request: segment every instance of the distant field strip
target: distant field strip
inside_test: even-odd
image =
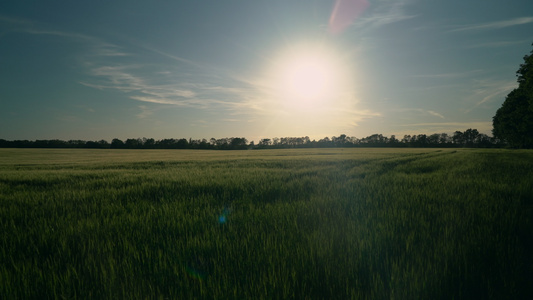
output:
[[[178,150],[4,149],[0,152],[0,299],[87,298],[129,299],[146,298],[179,299],[195,298],[214,299],[470,299],[533,299],[533,151],[495,149],[301,149],[222,151]]]

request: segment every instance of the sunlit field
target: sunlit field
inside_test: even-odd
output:
[[[221,151],[175,150],[79,150],[0,149],[0,299],[82,298],[99,299],[178,299],[195,298],[218,299],[499,299],[527,299],[533,295],[533,152],[518,150],[427,149],[326,149]]]

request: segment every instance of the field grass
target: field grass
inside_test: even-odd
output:
[[[0,149],[0,299],[86,298],[131,299],[137,298],[184,299],[188,298],[229,299],[533,299],[533,151],[450,149],[324,149],[229,151],[171,150],[132,150]]]

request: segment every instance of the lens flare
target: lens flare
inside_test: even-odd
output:
[[[219,224],[225,224],[227,221],[227,217],[230,213],[231,210],[229,206],[225,206],[223,209],[222,213],[218,216],[218,220]]]
[[[335,4],[330,17],[329,24],[329,32],[333,34],[339,34],[343,32],[360,14],[362,14],[369,5],[369,2],[366,0],[336,0]]]
[[[188,275],[192,277],[193,278],[200,280],[204,279],[206,276],[207,275],[203,272],[192,267],[187,265],[185,268]]]
[[[222,224],[226,223],[227,220],[226,215],[222,214],[224,215],[220,215],[218,219],[219,223]]]

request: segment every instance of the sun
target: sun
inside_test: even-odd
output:
[[[320,99],[326,95],[331,87],[330,82],[334,76],[334,73],[330,64],[323,58],[319,56],[308,55],[308,56],[297,57],[290,61],[282,72],[285,74],[283,80],[286,94],[302,101],[308,101]]]
[[[313,45],[305,44],[290,48],[284,52],[277,58],[272,71],[273,81],[277,92],[277,96],[286,108],[302,110],[320,109],[334,101],[345,87],[344,80],[346,73],[335,52],[320,45]]]

